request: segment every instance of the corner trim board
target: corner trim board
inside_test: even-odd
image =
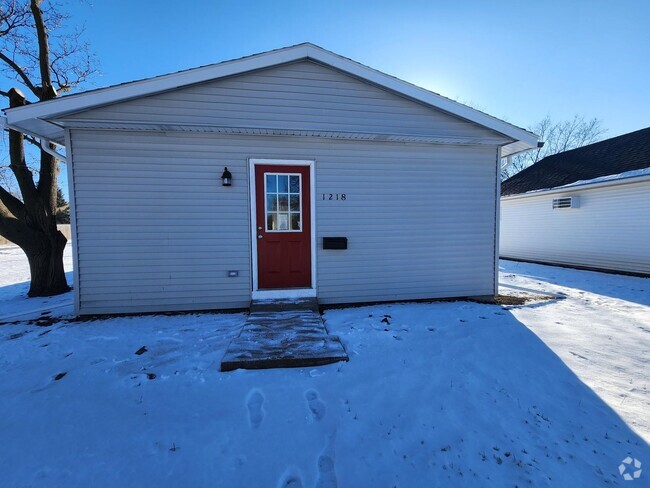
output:
[[[76,186],[74,185],[73,152],[70,129],[65,129],[66,163],[66,167],[68,183],[70,212],[71,232],[71,239],[73,263],[73,282],[74,312],[76,316],[80,314],[80,276],[78,252],[78,238],[76,212],[76,199],[75,194]]]

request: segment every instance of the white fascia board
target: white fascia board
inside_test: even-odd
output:
[[[328,51],[318,48],[321,55],[319,61],[375,84],[383,87],[436,108],[486,127],[508,136],[516,140],[530,144],[531,148],[537,146],[538,136],[518,127],[462,104],[407,82],[368,67],[357,62]]]
[[[554,188],[537,190],[513,195],[504,196],[500,197],[502,201],[506,201],[524,198],[536,197],[561,193],[574,193],[578,191],[587,190],[604,187],[646,182],[650,182],[650,175],[643,175],[634,177],[622,178],[614,180],[592,183],[588,183],[573,185],[568,185]]]
[[[304,57],[305,45],[299,45],[280,50],[251,56],[244,58],[170,74],[155,77],[68,96],[61,98],[4,110],[10,123],[15,123],[25,119],[36,118],[46,119],[96,107],[128,100],[228,76],[285,63],[291,62]]]
[[[516,141],[508,144],[502,147],[502,158],[510,156],[514,156],[531,150],[536,148],[537,144],[531,147],[531,145],[527,142]]]
[[[21,121],[37,118],[48,119],[67,114],[171,90],[190,85],[309,58],[410,98],[491,129],[531,147],[536,147],[538,139],[536,135],[499,119],[394,77],[368,67],[357,62],[310,44],[306,43],[230,61],[106,88],[6,110],[9,124],[20,126]]]

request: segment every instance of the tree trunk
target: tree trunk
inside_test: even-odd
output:
[[[63,257],[67,238],[56,229],[56,217],[59,207],[57,200],[59,166],[55,157],[45,150],[40,150],[40,166],[37,170],[27,164],[24,145],[26,138],[21,132],[9,129],[9,166],[20,190],[21,198],[0,187],[0,234],[16,244],[25,252],[29,262],[31,276],[30,297],[56,295],[69,290],[64,271]],[[15,78],[27,87],[40,103],[57,98],[57,91],[67,91],[81,82],[94,71],[91,66],[92,57],[83,43],[79,42],[78,32],[63,28],[60,24],[68,19],[67,14],[58,11],[57,2],[47,2],[43,0],[23,0],[19,2],[4,0],[1,8],[7,6],[0,14],[0,37],[3,41],[0,51],[0,62],[9,79]],[[0,90],[0,95],[8,98],[10,108],[23,107],[29,103],[23,93],[16,87],[7,92]],[[49,39],[50,32],[54,41],[53,53],[50,48]],[[28,136],[28,142],[37,143],[38,138]],[[44,141],[54,150],[54,144],[41,140],[41,145]]]
[[[31,280],[28,296],[33,297],[49,296],[56,295],[67,292],[70,288],[67,283],[63,263],[63,254],[67,239],[60,231],[56,230],[48,234],[44,234],[36,246],[29,246],[23,249],[28,259],[30,268]]]
[[[31,297],[56,295],[69,291],[63,265],[63,253],[67,240],[56,228],[56,197],[58,168],[53,157],[41,150],[41,168],[38,186],[34,184],[33,176],[25,161],[24,134],[13,130],[9,130],[10,167],[20,187],[23,198],[22,202],[6,192],[0,192],[0,230],[0,234],[18,245],[25,253],[30,265],[31,282],[28,294]],[[10,107],[24,106],[27,102],[23,94],[18,89],[10,89]]]

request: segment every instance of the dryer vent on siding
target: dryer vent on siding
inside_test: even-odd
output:
[[[574,196],[572,197],[565,197],[553,199],[552,204],[552,209],[579,208],[579,197]]]

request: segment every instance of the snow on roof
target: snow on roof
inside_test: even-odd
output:
[[[619,180],[637,177],[650,175],[650,167],[646,168],[638,169],[611,175],[594,178],[585,180],[581,180],[565,185],[560,186],[555,188],[565,188],[590,184],[594,184],[599,183]]]
[[[537,190],[546,190],[593,179],[646,168],[650,166],[650,127],[646,128],[574,149],[548,156],[504,181],[501,187],[501,196],[507,196],[527,193]]]
[[[564,189],[570,189],[576,187],[580,187],[588,185],[593,185],[601,183],[614,182],[647,176],[650,176],[650,167],[646,168],[633,170],[616,174],[578,181],[564,185],[548,188],[543,188],[513,195],[503,195],[502,198],[517,197],[521,196],[538,194],[551,191],[558,191]]]

